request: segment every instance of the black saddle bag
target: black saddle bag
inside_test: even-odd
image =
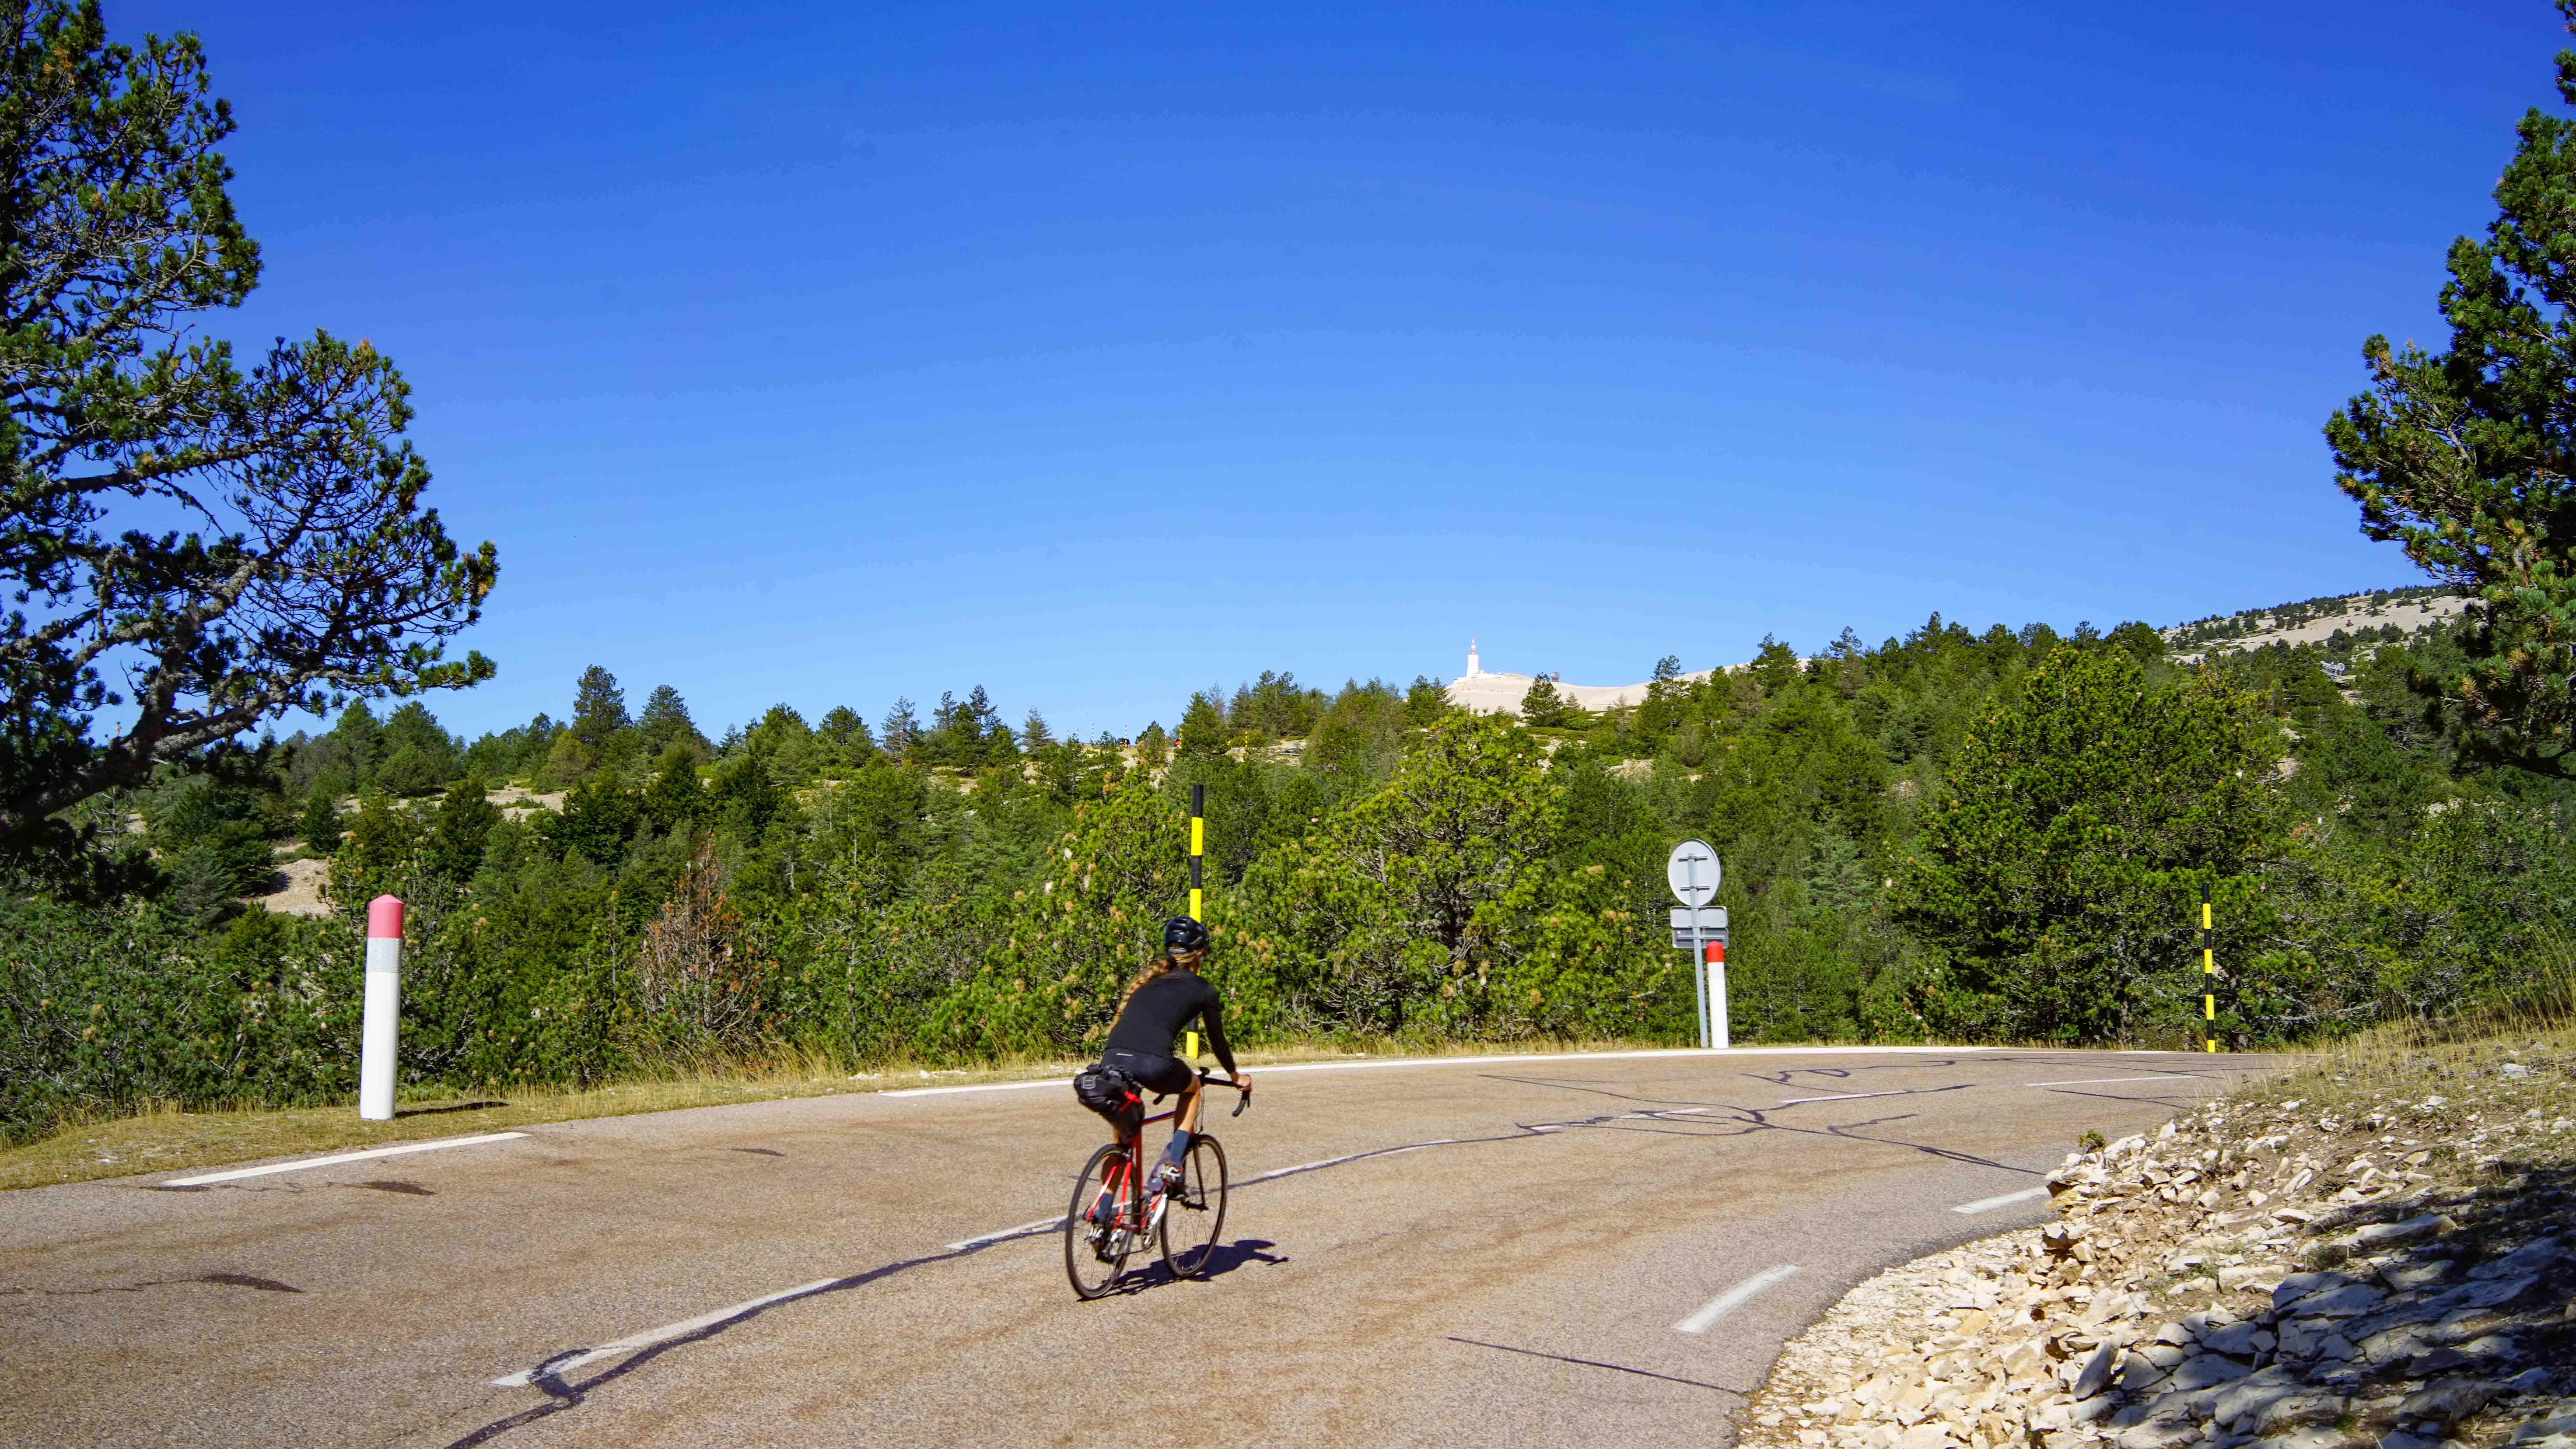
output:
[[[1141,1086],[1124,1072],[1101,1064],[1095,1064],[1074,1075],[1073,1088],[1077,1099],[1084,1107],[1107,1120],[1124,1135],[1132,1135],[1141,1129],[1144,1113]]]

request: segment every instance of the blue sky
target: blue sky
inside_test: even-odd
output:
[[[2492,215],[2487,193],[2564,37],[2547,4],[1837,5],[1346,10],[204,4],[108,2],[113,31],[196,29],[238,117],[235,194],[268,262],[263,289],[208,329],[250,343],[321,327],[374,340],[412,379],[435,503],[460,537],[498,543],[503,581],[471,643],[501,663],[498,679],[432,707],[469,734],[567,708],[574,675],[596,661],[642,695],[671,682],[711,730],[783,699],[809,715],[985,685],[1012,720],[1031,705],[1083,734],[1171,720],[1191,687],[1284,667],[1311,681],[1458,673],[1472,633],[1488,667],[1621,683],[1669,651],[1694,668],[1747,658],[1766,632],[1811,649],[1850,624],[1873,642],[1923,620],[2158,622],[2416,577],[2333,490],[2320,424],[2362,382],[2357,349],[2373,330],[2437,341],[2441,250]]]

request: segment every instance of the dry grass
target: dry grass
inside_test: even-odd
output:
[[[2576,1155],[2576,1131],[2555,1124],[2576,1120],[2576,1017],[2562,988],[2544,994],[2543,1004],[2476,1014],[2437,1024],[2405,1023],[2383,1026],[2318,1048],[2311,1060],[2294,1071],[2250,1084],[2235,1094],[2241,1099],[2273,1105],[2296,1104],[2301,1115],[2346,1131],[2373,1130],[2374,1121],[2400,1103],[2414,1116],[2478,1138],[2507,1129],[2523,1148],[2553,1159]],[[2467,1152],[2470,1138],[2457,1136],[2445,1149]]]
[[[1070,1077],[1078,1063],[1022,1060],[977,1070],[929,1070],[908,1063],[857,1067],[828,1055],[790,1052],[756,1066],[716,1065],[670,1071],[589,1089],[521,1086],[481,1093],[401,1100],[391,1122],[364,1122],[350,1104],[314,1108],[186,1110],[156,1102],[130,1114],[78,1122],[27,1145],[0,1150],[0,1191],[160,1172],[499,1130],[567,1120],[911,1087]],[[1394,1042],[1363,1050],[1346,1043],[1310,1043],[1240,1056],[1244,1067],[1385,1055],[1407,1057],[1627,1049],[1661,1045],[1631,1041],[1460,1043],[1426,1047]]]

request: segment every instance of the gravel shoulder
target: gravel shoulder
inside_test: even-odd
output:
[[[1749,1449],[2062,1449],[2103,1443],[2122,1449],[2481,1449],[2500,1444],[2576,1449],[2576,1052],[2563,1031],[2463,1047],[2369,1050],[2238,1092],[2147,1133],[2071,1154],[2048,1181],[2057,1221],[1921,1258],[1860,1283],[1813,1327],[1789,1342],[1745,1413],[1738,1443]]]

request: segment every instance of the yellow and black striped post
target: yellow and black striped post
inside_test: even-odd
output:
[[[1202,869],[1204,838],[1204,784],[1191,785],[1189,859],[1189,914],[1192,920],[1203,923]]]
[[[2219,1049],[2215,1037],[2215,975],[2214,956],[2210,943],[2212,916],[2210,885],[2204,880],[2201,890],[2200,942],[2203,958],[2205,985],[2204,1003],[2206,1052],[2215,1053]]]

